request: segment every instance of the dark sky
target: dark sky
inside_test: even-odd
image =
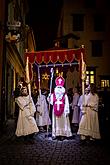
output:
[[[58,26],[60,15],[61,9],[63,2],[63,0],[28,0],[29,2],[29,12],[27,16],[27,24],[31,27],[33,28],[34,33],[36,42],[36,46],[37,50],[45,50],[51,48],[52,48],[53,44],[53,40],[57,38],[56,37]]]

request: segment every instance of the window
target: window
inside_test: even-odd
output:
[[[104,31],[105,29],[105,20],[104,15],[98,14],[99,15],[94,15],[94,31],[97,32]]]
[[[90,70],[90,69],[86,71],[86,85],[89,85],[91,83],[95,83],[95,71],[94,70]]]
[[[110,80],[103,80],[102,78],[101,83],[101,87],[110,87]]]
[[[95,57],[100,57],[104,54],[103,53],[102,40],[93,40],[91,41],[92,47],[92,56]]]
[[[83,31],[84,29],[84,14],[75,14],[71,15],[73,16],[73,31]]]
[[[85,0],[85,7],[88,8],[95,8],[96,6],[96,0]]]
[[[100,77],[100,87],[102,88],[106,87],[110,87],[110,76],[108,75],[102,75],[98,76]]]
[[[99,84],[101,84],[101,88],[106,87],[110,87],[110,79],[101,79],[101,83]]]

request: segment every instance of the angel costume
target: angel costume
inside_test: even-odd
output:
[[[18,136],[25,136],[30,134],[37,133],[39,130],[37,126],[36,122],[34,118],[34,114],[36,110],[34,103],[31,96],[27,95],[28,96],[20,96],[16,98],[15,97],[15,102],[18,104],[19,108],[19,114],[18,119],[17,126],[15,134]]]

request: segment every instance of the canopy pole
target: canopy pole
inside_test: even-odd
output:
[[[83,73],[83,71],[84,65],[83,67],[84,63],[83,58],[83,53],[81,53],[82,58],[81,61],[81,73],[82,85],[82,93],[84,96],[84,92],[85,88],[84,90],[85,86],[84,88],[85,84]]]
[[[29,70],[29,57],[27,57],[26,62],[26,82],[28,85],[29,94],[31,97],[31,87],[30,83]]]
[[[26,62],[26,82],[28,85],[29,95],[31,99],[31,86],[30,82],[29,69],[29,57],[27,57]],[[29,103],[30,109],[31,114],[32,112],[32,107]]]
[[[86,65],[84,61],[83,54],[82,52],[81,54],[81,72],[82,86],[82,93],[84,104],[85,106],[85,86],[86,72]]]
[[[82,93],[84,96],[85,92],[85,85],[86,71],[86,65],[84,61],[84,56],[82,52],[81,53],[81,72],[82,86]],[[85,45],[82,45],[82,49],[84,46]]]

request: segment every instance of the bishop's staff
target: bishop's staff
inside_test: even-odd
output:
[[[50,91],[49,95],[51,95],[48,97],[51,97],[52,87],[53,76],[54,72],[53,68],[51,68],[50,73],[51,73],[50,86]],[[48,136],[48,127],[49,127],[48,123],[49,119],[48,118],[47,125],[47,138]],[[50,100],[49,102],[49,115],[50,113]]]
[[[39,66],[37,66],[38,68],[38,87],[39,93],[39,97],[41,97],[41,92],[40,79],[40,70]]]

